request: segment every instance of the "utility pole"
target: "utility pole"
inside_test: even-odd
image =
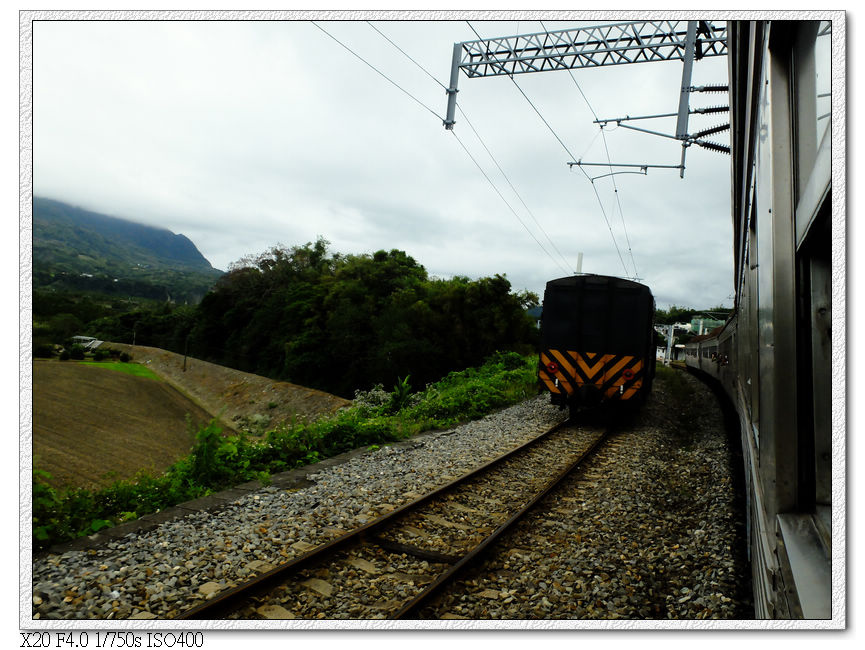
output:
[[[674,325],[671,323],[668,327],[667,342],[667,347],[665,355],[664,364],[669,366],[671,359],[672,345],[674,333]]]

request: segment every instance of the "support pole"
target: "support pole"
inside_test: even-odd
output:
[[[667,345],[664,363],[666,365],[670,365],[672,349],[672,345],[674,333],[674,325],[671,323],[668,327],[667,341]]]
[[[689,21],[688,24],[687,34],[684,46],[685,50],[683,54],[683,67],[676,133],[676,138],[681,139],[687,139],[689,110],[689,98],[691,86],[692,73],[695,50],[697,26],[697,21]]]
[[[676,133],[676,138],[683,141],[680,174],[680,178],[684,177],[685,162],[688,134],[689,100],[690,93],[697,32],[697,21],[689,21],[685,43],[685,50],[683,56],[683,67],[678,114]]]
[[[446,91],[448,95],[448,100],[446,118],[443,123],[447,130],[452,130],[455,123],[455,113],[457,88],[459,75],[459,65],[462,47],[461,43],[454,43],[453,50],[452,64],[449,87]]]

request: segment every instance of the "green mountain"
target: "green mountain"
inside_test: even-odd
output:
[[[57,291],[79,291],[180,302],[199,302],[222,272],[212,266],[187,237],[167,230],[93,212],[54,200],[34,196],[33,207],[33,289],[51,289]]]

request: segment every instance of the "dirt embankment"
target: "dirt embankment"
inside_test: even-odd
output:
[[[313,419],[336,411],[351,404],[348,400],[320,391],[285,382],[277,382],[268,378],[236,370],[156,348],[115,343],[106,343],[102,346],[128,352],[136,362],[144,364],[215,417],[219,417],[226,425],[236,427],[245,422],[258,423],[272,428],[282,423],[298,419]]]
[[[187,357],[184,371],[184,356],[155,348],[107,343],[106,347],[128,352],[135,362],[145,365],[161,379],[143,378],[104,368],[69,362],[34,360],[33,389],[33,454],[39,468],[52,474],[52,485],[90,487],[109,484],[115,480],[131,478],[141,469],[159,473],[188,453],[195,441],[186,423],[188,414],[196,427],[216,417],[227,427],[238,430],[251,424],[253,431],[263,431],[297,419],[312,419],[350,405],[349,401],[323,392],[238,371]]]
[[[38,360],[33,363],[33,456],[38,468],[51,473],[51,485],[87,487],[109,484],[115,480],[132,478],[141,468],[157,474],[188,453],[194,441],[186,422],[187,413],[195,423],[207,422],[211,415],[164,382],[130,375],[117,371],[69,362]]]

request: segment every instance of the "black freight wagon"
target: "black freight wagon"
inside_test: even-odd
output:
[[[654,315],[654,299],[649,287],[636,282],[615,277],[586,274],[557,279],[546,283],[541,324],[541,348],[539,356],[539,379],[550,392],[552,404],[570,407],[572,411],[608,403],[640,403],[650,391],[655,372]]]

